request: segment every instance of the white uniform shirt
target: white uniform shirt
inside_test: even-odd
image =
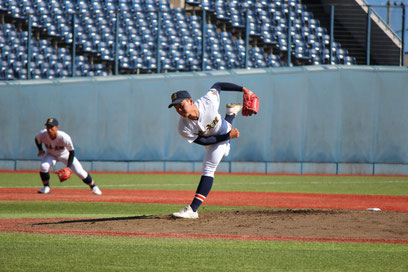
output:
[[[74,147],[70,136],[66,133],[62,131],[58,130],[57,135],[57,137],[53,140],[51,139],[47,133],[46,129],[42,129],[37,135],[36,138],[38,142],[39,143],[43,143],[47,149],[47,153],[57,157],[63,155],[68,152],[74,150]]]
[[[178,128],[180,135],[184,138],[190,143],[194,142],[198,136],[209,136],[216,135],[220,134],[221,129],[223,120],[218,112],[220,103],[220,94],[218,90],[214,89],[210,89],[207,94],[202,97],[193,103],[198,107],[199,113],[199,120],[191,120],[187,118],[181,117],[179,121]]]

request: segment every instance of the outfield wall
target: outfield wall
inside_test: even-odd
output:
[[[384,168],[383,172],[408,174],[408,69],[404,67],[328,66],[303,67],[159,74],[46,80],[0,81],[0,137],[3,141],[0,147],[0,169],[38,169],[34,139],[48,117],[56,117],[60,122],[60,129],[69,133],[73,139],[77,157],[93,170],[126,171],[200,171],[205,148],[194,144],[189,144],[179,136],[176,129],[178,116],[174,109],[167,109],[171,93],[180,89],[189,90],[194,99],[199,98],[215,81],[228,81],[243,85],[257,93],[261,102],[259,115],[249,117],[238,116],[233,123],[240,131],[240,138],[232,141],[230,156],[224,159],[218,170],[228,172],[356,173],[375,173]],[[242,94],[231,92],[222,92],[220,112],[224,115],[226,103],[242,101]]]

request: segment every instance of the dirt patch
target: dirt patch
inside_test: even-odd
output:
[[[348,239],[400,240],[408,244],[408,213],[401,212],[379,211],[333,210],[293,209],[271,209],[267,210],[241,210],[214,212],[201,212],[198,220],[175,219],[170,215],[158,215],[112,218],[65,220],[36,223],[25,225],[33,229],[62,229],[66,231],[72,230],[89,232],[98,231],[117,233],[141,233],[145,232],[154,233],[186,234],[227,235],[270,237],[325,238]]]

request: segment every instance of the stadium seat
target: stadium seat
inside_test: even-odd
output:
[[[272,67],[281,67],[282,65],[281,61],[279,57],[279,56],[273,54],[269,54],[268,57],[268,65]]]
[[[344,64],[347,65],[355,65],[357,64],[356,59],[355,57],[351,56],[346,56],[344,59]]]
[[[202,8],[208,11],[213,12],[215,11],[215,8],[213,0],[202,0],[201,2]]]
[[[254,7],[257,1],[255,0],[245,0],[247,1],[242,1],[242,7],[248,9],[250,9]]]
[[[344,64],[344,61],[345,59],[348,55],[348,51],[345,49],[340,48],[336,51],[336,55],[339,60],[340,63],[343,64]]]
[[[297,42],[299,43],[295,43],[295,56],[297,59],[301,59],[305,60],[306,59],[310,59],[309,51],[307,47],[306,43],[302,42]]]
[[[255,51],[254,49],[253,54],[253,67],[256,68],[263,68],[268,66],[263,50],[261,52],[259,51]]]
[[[166,0],[158,0],[159,2],[159,10],[163,12],[167,12],[171,10],[170,3],[170,1]]]
[[[140,69],[144,72],[153,71],[155,66],[158,18],[157,11],[161,11],[160,61],[167,67],[167,71],[185,71],[201,69],[201,52],[206,51],[206,69],[231,69],[243,67],[245,59],[245,43],[242,39],[246,25],[245,11],[247,10],[250,30],[250,47],[255,48],[259,42],[264,47],[284,54],[287,50],[288,14],[290,9],[292,14],[290,19],[293,54],[298,58],[311,57],[315,63],[327,61],[327,53],[329,38],[327,31],[299,0],[232,0],[228,1],[214,0],[186,0],[186,4],[195,7],[188,12],[182,8],[171,8],[169,0],[94,0],[65,0],[33,1],[9,0],[0,2],[0,9],[10,11],[9,16],[22,16],[26,19],[26,13],[32,13],[33,26],[44,28],[39,42],[33,37],[32,46],[32,65],[31,74],[37,77],[59,77],[71,73],[70,50],[60,51],[60,41],[66,46],[72,44],[72,13],[76,13],[77,49],[80,55],[84,53],[91,54],[98,62],[113,62],[115,50],[116,11],[120,8],[119,25],[119,47],[120,69]],[[17,28],[14,24],[0,23],[0,52],[3,61],[10,62],[14,61],[15,65],[0,71],[2,77],[15,78],[22,76],[23,67],[27,62],[27,32]],[[250,67],[278,66],[276,59],[272,65],[269,55],[259,53],[256,49],[248,56]],[[202,49],[202,19],[199,13],[195,12],[200,8],[207,10],[212,18],[207,26],[207,44]],[[341,45],[333,42],[333,58],[336,63],[351,63],[354,59],[346,58],[349,53],[341,49]],[[105,66],[98,70],[88,63],[78,67],[77,75],[97,75],[109,73]],[[7,69],[13,69],[13,74],[9,73]],[[52,39],[53,43],[44,41]]]
[[[221,0],[215,0],[214,7],[215,5],[215,11],[217,19],[222,20],[230,20],[231,18],[231,16],[229,12],[228,11],[227,5],[226,5],[225,1]]]
[[[278,45],[277,45],[280,51],[284,51],[284,52],[288,51],[288,42],[287,35],[283,33],[282,34],[278,36]]]
[[[259,0],[259,3],[264,6],[268,6],[272,4],[273,0]]]
[[[186,0],[185,2],[190,5],[197,6],[201,4],[201,0]]]

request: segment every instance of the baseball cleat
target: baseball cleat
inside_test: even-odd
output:
[[[188,219],[197,219],[198,217],[198,213],[193,211],[191,207],[192,206],[186,206],[186,207],[179,211],[172,214],[174,217]]]
[[[100,189],[99,190],[98,186],[94,186],[92,189],[93,194],[98,195],[102,195],[102,193]]]
[[[37,192],[40,194],[49,194],[50,192],[50,187],[49,186],[45,186],[40,190]]]
[[[241,104],[237,103],[233,103],[231,104],[227,104],[226,107],[226,114],[229,115],[233,115],[231,114],[237,115],[241,110],[243,106]]]

